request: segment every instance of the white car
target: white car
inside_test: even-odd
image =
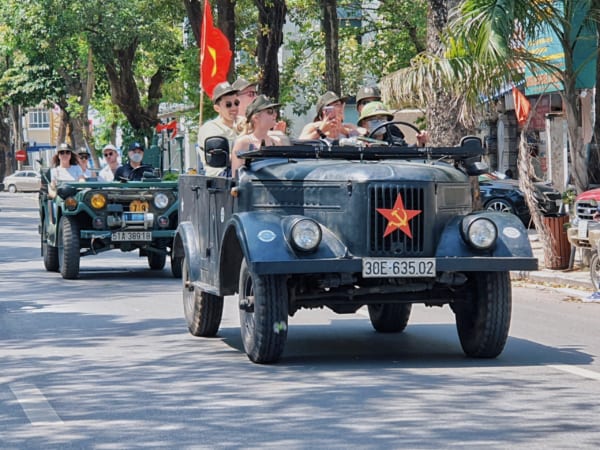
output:
[[[38,191],[41,186],[41,177],[38,172],[31,170],[20,170],[4,178],[3,182],[5,187],[9,192],[14,193],[18,191]]]

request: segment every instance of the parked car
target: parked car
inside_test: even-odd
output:
[[[486,173],[479,176],[480,191],[482,204],[486,210],[510,213],[517,215],[526,226],[530,224],[531,215],[526,203],[524,195],[519,186],[519,181],[514,179],[502,178],[502,175],[495,173]],[[543,214],[549,215],[558,213],[562,200],[562,194],[548,183],[542,182],[534,183],[536,197],[540,208]]]
[[[38,191],[41,186],[41,177],[39,173],[33,170],[20,170],[4,178],[3,182],[6,189],[11,193],[31,191]]]

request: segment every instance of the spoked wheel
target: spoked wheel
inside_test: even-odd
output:
[[[398,333],[404,331],[408,323],[411,311],[412,305],[410,304],[396,303],[398,304],[372,304],[368,305],[369,318],[374,329],[379,332],[386,333]]]
[[[59,242],[58,249],[58,257],[61,275],[65,279],[75,279],[78,277],[80,268],[80,251],[79,226],[74,217],[64,216],[60,219],[58,235]]]
[[[182,269],[183,302],[185,319],[191,334],[195,336],[212,337],[216,335],[221,322],[223,309],[223,297],[213,295],[200,290],[191,286],[190,272],[187,259],[184,257]]]
[[[593,252],[590,261],[590,274],[592,283],[595,291],[600,290],[600,259],[597,252]]]
[[[270,275],[255,275],[251,273],[245,257],[241,264],[239,284],[239,302],[241,335],[244,347],[249,359],[256,363],[269,363],[277,361],[282,354],[287,336],[288,302],[288,294],[285,277]]]
[[[510,323],[512,302],[510,278],[508,272],[480,272],[474,273],[468,290],[472,293],[464,304],[457,305],[454,309],[458,334],[463,350],[467,356],[481,358],[495,358],[501,353],[507,340]]]
[[[485,205],[485,209],[489,211],[507,213],[515,213],[514,207],[507,201],[502,199],[492,199]]]

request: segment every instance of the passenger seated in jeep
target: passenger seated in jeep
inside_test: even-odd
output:
[[[57,191],[57,183],[61,181],[85,181],[85,177],[81,168],[78,164],[78,159],[68,144],[64,143],[58,146],[52,160],[53,167],[50,172],[50,183],[48,187],[48,197],[52,198],[56,197]]]
[[[153,167],[146,164],[142,164],[144,153],[144,147],[138,142],[134,142],[129,146],[128,156],[129,162],[121,166],[116,170],[114,178],[117,181],[141,181],[145,172],[153,172]]]
[[[278,110],[281,105],[279,103],[275,103],[265,95],[260,95],[251,102],[246,111],[246,124],[242,135],[236,139],[231,154],[231,172],[234,177],[237,177],[237,169],[243,165],[243,160],[237,156],[237,152],[252,150],[267,146],[282,145],[281,139],[268,132],[274,127],[277,122]]]

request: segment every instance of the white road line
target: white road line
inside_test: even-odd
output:
[[[51,422],[55,424],[63,424],[63,422],[47,400],[41,391],[34,385],[26,383],[11,383],[8,385],[31,423],[34,425],[38,423],[46,423]]]
[[[549,367],[565,372],[580,376],[586,378],[595,380],[600,382],[600,373],[585,369],[576,366],[564,365],[549,365]]]

